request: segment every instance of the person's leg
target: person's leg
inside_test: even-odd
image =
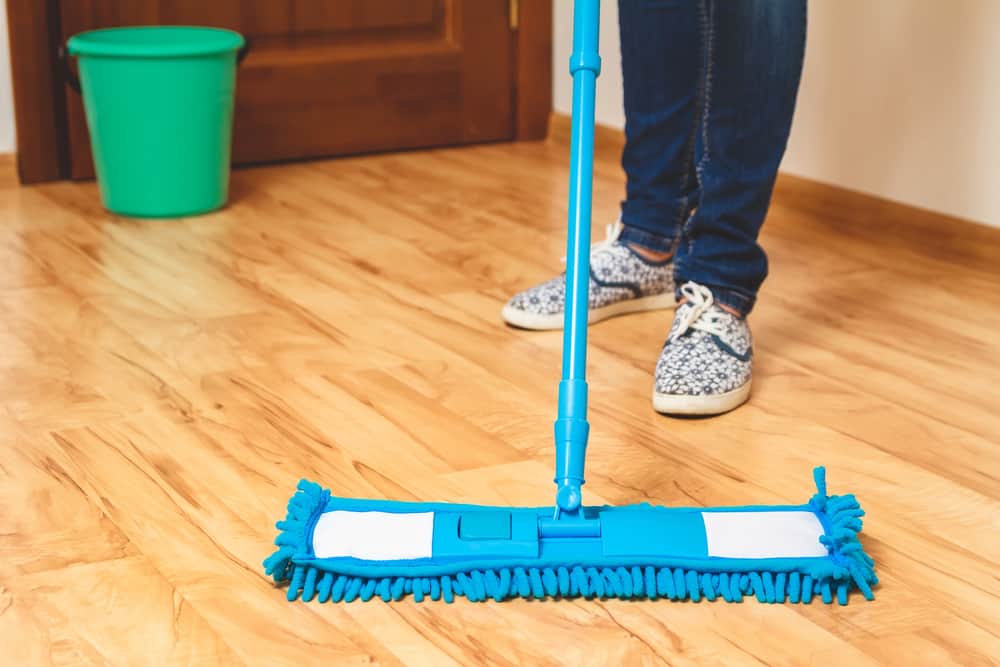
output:
[[[694,170],[695,146],[699,123],[701,84],[705,79],[703,51],[707,17],[699,0],[619,0],[618,7],[626,126],[622,165],[627,176],[626,197],[621,206],[623,229],[621,240],[639,250],[646,249],[665,254],[674,250],[682,224],[692,208],[697,188]]]
[[[777,171],[787,143],[802,67],[806,29],[806,0],[699,0],[707,19],[704,50],[705,62],[702,106],[695,146],[696,171],[700,188],[696,211],[685,224],[675,260],[675,277],[678,288],[687,280],[710,287],[716,301],[745,315],[753,307],[758,289],[767,274],[767,257],[756,241],[768,208]]]
[[[752,379],[753,339],[745,316],[753,307],[758,289],[767,272],[767,258],[756,239],[767,211],[777,170],[787,142],[801,70],[805,38],[806,0],[698,0],[704,16],[704,73],[695,152],[698,198],[693,212],[684,224],[675,258],[675,277],[680,303],[654,373],[653,407],[667,414],[716,414],[735,408],[749,398]]]
[[[677,244],[681,225],[691,209],[697,188],[694,167],[699,104],[699,82],[704,80],[702,49],[707,17],[698,0],[619,0],[619,18],[626,119],[626,143],[621,160],[627,176],[626,198],[621,205],[621,225],[611,225],[607,239],[594,245],[591,254],[589,291],[590,323],[614,316],[675,306],[672,254]],[[562,328],[566,278],[562,274],[514,295],[501,310],[502,319],[514,326],[531,329]]]

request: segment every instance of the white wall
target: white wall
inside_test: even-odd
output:
[[[595,114],[598,123],[614,127],[624,128],[623,91],[618,24],[617,0],[600,0],[600,33],[599,50],[602,61],[601,73],[598,79]],[[571,109],[572,87],[568,70],[572,44],[573,0],[553,0],[554,5],[553,20],[554,29],[553,40],[553,105],[556,111],[568,114]]]
[[[1000,227],[1000,32],[1000,1],[988,0],[811,0],[806,62],[793,131],[783,169],[791,173]],[[624,125],[616,1],[602,0],[601,50],[604,66],[598,85],[597,118],[600,123],[620,127]],[[571,48],[572,2],[555,0],[554,64],[554,106],[560,112],[569,113],[571,92],[566,63]]]
[[[13,106],[11,88],[6,10],[6,2],[0,2],[0,154],[13,152],[15,144]]]

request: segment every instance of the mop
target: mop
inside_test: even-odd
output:
[[[845,604],[855,588],[871,601],[876,580],[873,561],[858,542],[863,511],[853,495],[827,496],[824,468],[813,471],[818,492],[802,505],[701,508],[670,508],[643,504],[618,507],[581,505],[588,431],[585,377],[595,85],[601,65],[597,51],[599,0],[577,0],[574,10],[574,47],[570,62],[573,84],[570,187],[563,364],[555,426],[556,494],[554,507],[526,508],[339,498],[315,483],[301,480],[278,527],[277,551],[264,561],[265,571],[278,583],[287,583],[287,600],[347,602],[376,598],[452,601],[460,595],[473,602],[514,598],[616,598],[741,601],[747,595],[764,602],[810,603],[816,595],[824,602]]]

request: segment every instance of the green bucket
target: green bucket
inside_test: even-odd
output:
[[[226,30],[200,27],[160,26],[104,29],[77,34],[67,42],[68,53],[78,59],[82,93],[100,192],[105,208],[117,214],[136,217],[175,217],[209,212],[225,205],[228,197],[234,99],[237,60],[245,54],[246,41],[240,34]]]

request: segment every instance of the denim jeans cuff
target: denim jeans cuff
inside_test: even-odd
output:
[[[711,290],[714,302],[727,307],[739,313],[741,317],[746,317],[751,311],[755,304],[756,296],[749,296],[739,291],[723,287],[705,284]],[[675,296],[678,302],[684,297],[679,287],[686,281],[678,279],[675,291]]]
[[[619,237],[619,241],[631,245],[636,245],[657,252],[671,252],[674,248],[676,244],[674,237],[667,237],[646,231],[642,229],[630,226],[626,224]]]
[[[626,227],[625,234],[632,234],[628,241],[654,250],[663,251],[671,250],[680,233],[682,223],[687,211],[686,201],[679,200],[670,202],[632,201],[625,200],[621,207],[621,221]]]

